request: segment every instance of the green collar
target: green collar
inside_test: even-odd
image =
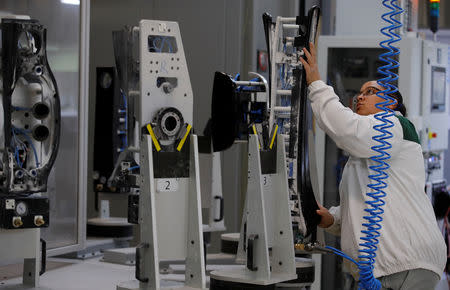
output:
[[[411,122],[405,117],[401,115],[395,115],[399,120],[403,130],[403,139],[406,140],[418,143],[420,146],[420,143],[418,135],[416,130],[415,127],[412,122]]]

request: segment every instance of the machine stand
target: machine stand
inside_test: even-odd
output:
[[[151,135],[143,135],[141,142],[141,187],[139,209],[139,222],[141,230],[141,243],[136,250],[136,278],[140,281],[131,281],[119,284],[117,290],[130,289],[146,289],[151,290],[176,288],[181,289],[206,289],[206,284],[202,228],[198,152],[197,135],[191,135],[189,145],[190,155],[189,178],[154,178],[154,171],[153,154],[152,143]],[[175,260],[185,260],[186,267],[185,285],[174,285],[170,282],[164,281],[159,272],[159,262],[164,259]],[[161,184],[167,184],[167,187],[161,188]],[[173,187],[169,188],[169,182]]]
[[[247,194],[241,227],[241,231],[237,257],[237,260],[245,263],[247,267],[240,269],[216,271],[211,272],[211,289],[215,289],[215,285],[221,285],[218,289],[225,289],[223,283],[229,282],[229,289],[233,288],[234,283],[245,285],[271,285],[282,282],[297,279],[289,202],[289,198],[287,172],[285,160],[285,146],[283,138],[277,138],[276,148],[271,149],[276,151],[276,167],[274,173],[262,174],[262,169],[258,139],[256,135],[250,135],[249,142],[249,154],[248,159],[249,165]],[[267,171],[266,167],[263,171]]]

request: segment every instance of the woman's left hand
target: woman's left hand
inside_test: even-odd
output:
[[[308,87],[312,82],[322,79],[321,78],[318,69],[318,67],[316,59],[316,50],[314,45],[311,41],[310,44],[310,52],[305,48],[303,48],[304,53],[306,57],[306,61],[305,59],[301,57],[300,60],[302,63],[306,72],[306,79]]]
[[[321,222],[317,225],[322,228],[327,228],[334,224],[334,218],[331,214],[328,209],[327,209],[317,202],[318,206],[319,206],[319,210],[316,210],[316,212],[321,218]]]

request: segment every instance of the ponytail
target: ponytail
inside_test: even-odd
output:
[[[396,92],[391,94],[390,96],[397,100],[397,105],[394,111],[399,111],[402,115],[406,117],[407,111],[407,110],[403,102],[403,98],[400,92],[398,91]]]

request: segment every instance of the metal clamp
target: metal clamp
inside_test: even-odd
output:
[[[140,243],[136,248],[136,258],[135,277],[136,279],[141,282],[146,283],[149,281],[149,278],[145,278],[141,277],[141,252],[143,249],[147,249],[149,248],[149,244],[147,243]]]
[[[220,203],[220,211],[219,218],[214,218],[214,222],[219,222],[223,220],[224,214],[224,200],[222,196],[215,196],[214,199],[218,199]]]
[[[259,267],[255,266],[254,257],[255,257],[254,252],[254,248],[255,240],[259,239],[257,234],[251,234],[253,235],[249,235],[249,237],[247,241],[247,268],[251,271],[257,271]]]
[[[39,274],[40,276],[44,274],[46,271],[46,242],[45,240],[41,238],[40,240],[41,246],[41,268]]]

